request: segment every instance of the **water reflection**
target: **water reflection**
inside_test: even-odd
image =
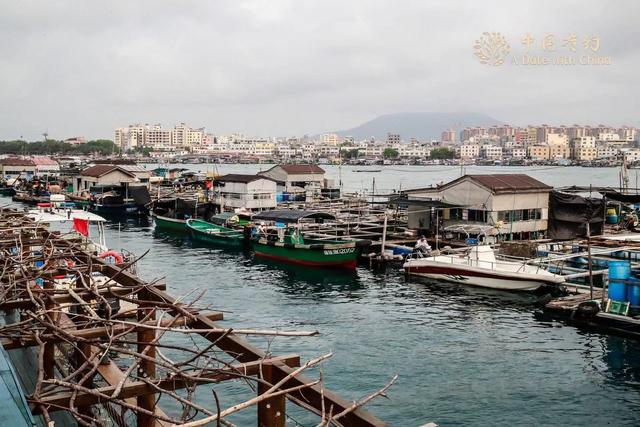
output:
[[[267,272],[276,272],[280,275],[276,285],[287,294],[326,297],[334,292],[352,294],[350,293],[361,289],[365,286],[359,278],[357,270],[320,268],[309,267],[287,264],[258,257],[253,257],[252,264],[257,267],[261,267]]]
[[[467,305],[481,305],[491,307],[503,307],[515,308],[523,310],[530,310],[539,297],[530,293],[520,292],[511,292],[502,290],[470,286],[454,283],[437,281],[433,279],[425,278],[412,278],[406,281],[406,285],[422,298],[431,302],[441,301],[443,298],[446,301]]]

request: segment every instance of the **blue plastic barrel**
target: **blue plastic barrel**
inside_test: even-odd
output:
[[[619,280],[628,280],[631,273],[630,263],[627,261],[609,261],[609,270],[608,268],[609,277],[608,298],[615,301],[624,302],[628,301],[627,298],[627,285]]]
[[[393,254],[396,255],[406,255],[411,253],[412,251],[411,249],[399,247],[394,247],[393,250]]]
[[[632,283],[627,283],[627,299],[632,306],[640,306],[640,279],[633,277],[628,278]]]
[[[606,222],[609,224],[617,224],[618,222],[618,216],[616,215],[607,215],[606,218]]]

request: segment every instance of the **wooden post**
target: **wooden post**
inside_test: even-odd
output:
[[[381,258],[384,259],[384,253],[386,241],[387,227],[387,215],[385,214],[383,226],[382,238],[381,245],[381,250],[380,255],[381,253]]]
[[[137,332],[137,340],[142,344],[138,344],[137,351],[141,353],[148,347],[146,355],[152,358],[156,356],[155,346],[148,346],[142,343],[148,343],[154,340],[157,332],[153,329],[142,329]],[[156,367],[153,361],[141,359],[138,370],[138,376],[153,379],[156,373]],[[137,404],[138,406],[151,412],[155,412],[155,402],[156,398],[155,393],[148,394],[137,396]],[[151,416],[137,412],[137,427],[152,427],[155,423],[155,419]],[[138,308],[137,315],[139,322],[150,313],[154,312],[154,308],[149,306],[145,307],[141,304]],[[143,290],[138,293],[138,300],[150,300],[149,291]],[[155,320],[155,312],[148,320]]]
[[[593,279],[592,262],[590,232],[590,223],[588,219],[586,227],[587,227],[587,240],[588,262],[589,281],[590,293],[590,299],[593,300]]]
[[[44,362],[44,375],[45,379],[52,379],[55,375],[54,371],[55,363],[55,344],[47,342],[44,345],[43,364]],[[46,298],[45,307],[46,310],[53,310],[55,307],[55,305],[50,298],[44,297]],[[51,319],[53,323],[58,323],[57,314],[51,314]],[[45,289],[51,289],[54,287],[48,282],[42,287]],[[46,331],[50,333],[49,329]],[[28,283],[27,286],[31,286]]]
[[[286,415],[286,399],[284,395],[281,395],[270,399],[266,399],[258,404],[258,427],[285,427]],[[274,369],[272,364],[264,364],[262,367],[262,379],[272,385],[278,381],[274,375]],[[271,386],[259,382],[258,387],[258,395],[259,395],[267,391]]]

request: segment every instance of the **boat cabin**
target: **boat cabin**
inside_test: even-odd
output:
[[[327,220],[335,220],[335,216],[322,212],[316,212],[300,210],[292,210],[283,209],[262,212],[253,216],[252,221],[258,225],[254,227],[253,233],[256,238],[265,238],[269,241],[277,241],[283,243],[300,244],[304,244],[304,238],[302,234],[302,226],[305,224],[309,225],[314,224],[322,224]]]
[[[490,174],[486,175],[466,175],[450,182],[431,187],[404,191],[402,201],[408,205],[410,227],[425,231],[442,234],[445,229],[458,225],[477,225],[482,228],[491,226],[489,230],[485,231],[488,241],[495,241],[499,235],[501,240],[518,240],[542,237],[546,233],[548,224],[549,196],[553,188],[525,174]],[[464,235],[450,236],[445,237],[458,237],[464,239]]]

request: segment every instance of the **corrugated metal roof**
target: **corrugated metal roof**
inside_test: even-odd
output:
[[[447,183],[432,187],[405,190],[404,194],[421,193],[433,193],[442,191],[444,189],[452,187],[465,180],[469,179],[486,188],[494,194],[506,193],[539,191],[542,192],[548,192],[552,191],[552,187],[540,181],[525,174],[477,174],[475,175],[465,175]]]
[[[59,165],[58,162],[46,156],[32,156],[32,159],[35,164],[44,166],[45,165],[50,165],[52,166]]]
[[[27,159],[16,157],[7,157],[9,158],[0,159],[0,164],[7,166],[35,166],[35,164],[31,159]]]
[[[96,165],[85,169],[79,174],[82,176],[100,177],[114,170],[119,170],[133,177],[133,173],[124,169],[120,166],[112,165]]]
[[[283,164],[275,166],[281,168],[290,174],[324,174],[326,171],[315,164]]]
[[[495,193],[532,190],[551,190],[552,187],[526,174],[489,174],[485,175],[466,175],[466,176]]]
[[[262,179],[273,181],[273,179],[271,178],[259,175],[241,174],[228,174],[215,178],[215,181],[222,182],[232,182],[247,183]]]

